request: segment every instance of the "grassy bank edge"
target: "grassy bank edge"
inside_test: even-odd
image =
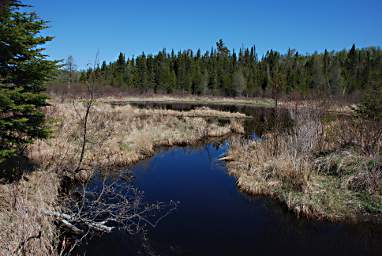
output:
[[[297,191],[292,191],[287,188],[282,188],[289,185],[285,183],[278,187],[278,183],[283,181],[277,181],[255,180],[254,178],[242,171],[243,167],[238,167],[238,160],[232,160],[226,164],[230,175],[234,176],[237,180],[237,186],[240,191],[252,196],[264,196],[269,197],[281,203],[289,210],[295,213],[297,217],[303,217],[309,219],[321,220],[340,223],[369,223],[382,224],[382,215],[362,212],[363,208],[367,205],[371,207],[375,203],[370,201],[370,197],[360,192],[352,192],[348,190],[339,188],[340,184],[340,180],[334,177],[312,173],[310,178],[316,188],[323,190],[321,194],[314,195],[315,192]],[[320,208],[317,203],[329,204],[333,205],[338,204],[338,210],[334,210],[337,206],[333,206],[333,208]],[[231,154],[228,158],[234,159],[237,154]]]
[[[381,145],[381,141],[376,141],[374,134],[378,134],[379,130],[375,124],[356,118],[325,119],[325,110],[302,108],[297,110],[289,110],[295,125],[286,131],[274,131],[267,134],[261,141],[233,140],[227,157],[227,166],[230,174],[237,178],[237,187],[244,192],[256,196],[268,196],[279,201],[296,214],[308,218],[339,222],[364,223],[362,222],[382,223],[382,161],[378,145]],[[373,151],[364,151],[371,150],[369,141],[375,142]]]
[[[239,98],[217,97],[207,97],[201,96],[197,97],[187,96],[182,97],[166,96],[159,96],[135,97],[110,97],[102,98],[101,102],[110,103],[126,104],[131,103],[153,103],[174,104],[178,103],[187,104],[191,104],[222,105],[251,106],[258,107],[274,107],[274,100],[269,98]]]
[[[20,181],[10,184],[0,185],[0,227],[2,231],[0,235],[0,255],[55,255],[60,239],[52,218],[43,214],[41,209],[59,210],[60,206],[58,202],[59,192],[63,171],[74,166],[77,150],[71,151],[73,147],[78,149],[78,141],[73,139],[79,130],[81,120],[74,120],[82,110],[83,106],[80,102],[76,102],[76,111],[71,103],[60,103],[52,101],[52,106],[48,107],[47,114],[53,122],[55,136],[47,140],[37,141],[29,148],[31,158],[37,161],[46,161],[37,171],[25,175]],[[121,133],[118,129],[125,123],[133,123],[132,136],[131,140],[138,140],[142,145],[128,149],[131,154],[120,157],[130,156],[126,159],[117,159],[108,167],[108,159],[94,159],[97,152],[85,159],[87,172],[78,174],[77,178],[87,180],[93,173],[92,163],[99,168],[110,168],[115,165],[127,166],[148,158],[155,154],[157,148],[164,146],[178,146],[193,145],[209,138],[220,138],[236,132],[241,134],[244,130],[240,122],[245,115],[237,113],[229,113],[200,109],[191,113],[162,110],[140,110],[128,106],[111,108],[101,103],[95,106],[92,123],[94,130],[98,130],[99,138],[113,139],[113,134],[105,134],[109,125],[113,126],[113,122],[120,123],[114,134]],[[185,133],[175,139],[170,138],[159,141],[147,141],[147,133],[141,132],[138,127],[149,132],[155,129],[168,129],[167,135],[171,134],[171,125],[178,124],[185,126],[186,122],[189,126],[202,124],[204,130],[192,137],[188,136],[194,134],[186,131],[193,128],[186,128]],[[228,125],[212,125],[205,126],[204,118],[219,117],[236,120]],[[111,154],[117,153],[125,149],[118,146]],[[111,123],[105,124],[105,117],[110,117]],[[150,122],[150,115],[157,120]],[[159,125],[166,123],[170,126]],[[106,157],[106,154],[99,157]],[[100,132],[99,127],[103,127]]]

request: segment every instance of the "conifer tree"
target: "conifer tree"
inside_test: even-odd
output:
[[[137,87],[142,93],[153,89],[156,94],[159,90],[194,94],[207,93],[213,95],[224,95],[229,96],[241,94],[251,96],[270,96],[276,92],[290,94],[297,93],[306,95],[319,92],[325,94],[332,94],[340,96],[345,96],[357,91],[364,92],[374,84],[380,84],[382,80],[381,76],[382,50],[374,47],[363,49],[357,49],[354,44],[349,51],[330,52],[326,50],[322,53],[300,55],[296,50],[290,49],[284,55],[272,50],[259,60],[254,47],[240,49],[238,53],[234,50],[230,53],[223,40],[218,40],[215,47],[203,54],[198,49],[195,54],[192,50],[180,51],[176,54],[173,49],[169,55],[163,50],[156,54],[147,56],[143,54],[134,59],[126,59],[124,54],[120,53],[118,59],[107,66],[105,62],[101,67],[102,75],[105,69],[104,84],[111,84],[115,86],[122,86]]]
[[[53,38],[49,36],[43,36],[39,33],[47,27],[46,22],[42,20],[33,12],[25,12],[20,9],[28,6],[23,5],[18,1],[14,0],[1,3],[2,13],[0,17],[0,132],[0,160],[13,155],[26,144],[31,143],[33,139],[47,137],[48,133],[44,115],[41,111],[41,107],[47,106],[46,97],[42,92],[44,91],[44,83],[53,76],[52,75],[57,68],[57,62],[47,60],[47,56],[43,53],[43,45],[47,42],[52,40]]]
[[[120,67],[122,67],[126,65],[126,61],[125,56],[121,51],[120,53],[117,61],[117,65]]]

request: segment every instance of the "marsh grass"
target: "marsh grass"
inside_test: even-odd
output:
[[[338,119],[322,122],[322,110],[315,108],[304,108],[297,110],[291,110],[291,116],[294,121],[293,128],[282,131],[275,130],[267,135],[260,141],[247,141],[233,140],[229,155],[236,160],[228,163],[229,171],[237,177],[239,188],[254,195],[269,195],[283,202],[292,210],[298,214],[313,218],[325,219],[335,221],[341,220],[354,221],[380,221],[382,213],[382,176],[382,165],[380,151],[374,151],[380,148],[379,142],[374,145],[372,154],[367,142],[367,135],[353,137],[361,131],[351,131],[352,126],[344,126],[342,121]],[[362,131],[366,131],[364,126]],[[352,143],[347,143],[351,139]]]
[[[243,132],[243,120],[246,116],[240,113],[229,113],[203,108],[184,112],[169,110],[147,109],[140,109],[129,106],[118,106],[114,107],[104,103],[97,103],[91,110],[88,128],[88,141],[83,164],[86,169],[122,166],[128,165],[153,154],[157,146],[166,146],[192,144],[204,138],[226,135],[233,132]],[[85,108],[81,102],[61,103],[54,104],[45,111],[55,122],[53,126],[55,136],[51,139],[38,141],[29,148],[29,157],[49,168],[64,171],[71,170],[76,162],[80,143],[81,125],[81,114]],[[217,123],[217,119],[229,119],[223,124]]]
[[[77,100],[72,102],[64,102],[50,101],[51,105],[44,110],[46,115],[50,121],[52,132],[51,138],[37,141],[28,148],[28,157],[39,164],[39,170],[25,176],[16,183],[0,185],[0,255],[54,255],[58,253],[59,243],[58,232],[51,218],[41,213],[42,209],[53,211],[59,211],[58,196],[60,185],[64,176],[86,181],[95,169],[106,171],[124,167],[152,155],[158,146],[166,146],[192,144],[209,137],[222,136],[235,132],[244,132],[243,123],[245,115],[238,113],[229,113],[203,108],[185,112],[166,110],[139,109],[129,106],[113,107],[109,104],[98,102],[92,107],[89,114],[87,143],[81,170],[77,173],[74,172],[78,163],[82,143],[83,121],[86,105],[83,101]],[[222,118],[225,122],[217,122]]]
[[[261,107],[274,107],[274,100],[269,98],[238,98],[218,97],[196,96],[198,97],[188,96],[175,97],[173,96],[163,95],[161,96],[157,96],[149,97],[151,96],[131,97],[106,97],[102,98],[102,102],[109,103],[133,103],[137,102],[142,103],[172,103],[200,104],[223,105],[247,105]]]

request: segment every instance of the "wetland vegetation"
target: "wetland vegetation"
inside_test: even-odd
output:
[[[116,62],[100,63],[97,55],[92,68],[77,70],[73,56],[64,62],[51,60],[45,53],[44,45],[54,38],[43,35],[48,24],[18,0],[0,1],[0,255],[126,255],[246,255],[251,252],[277,255],[287,250],[295,255],[313,254],[380,255],[382,248],[382,54],[380,47],[358,48],[354,45],[348,50],[306,54],[290,49],[285,55],[271,49],[259,59],[255,46],[237,51],[229,49],[221,39],[211,51],[189,50],[169,53],[165,49],[157,53],[128,58],[121,52]]]

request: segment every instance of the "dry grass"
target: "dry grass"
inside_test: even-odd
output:
[[[148,96],[146,97],[143,96],[139,97],[106,97],[101,99],[102,101],[108,103],[113,102],[136,103],[134,102],[145,103],[177,103],[200,104],[205,104],[228,105],[248,105],[262,107],[273,107],[274,103],[273,99],[265,98],[234,98],[222,97],[192,96],[186,96],[178,97],[163,95],[162,96],[158,95],[153,97]]]
[[[309,100],[297,100],[280,101],[279,105],[282,107],[290,109],[295,109],[295,110],[303,108],[309,108],[307,109],[315,108],[319,107],[319,108],[323,107],[323,103],[322,100],[316,101],[311,99]],[[328,101],[330,102],[326,102],[325,110],[330,113],[336,113],[346,115],[350,115],[354,113],[354,109],[357,105],[343,104],[333,101]]]
[[[282,201],[291,209],[297,213],[308,217],[321,218],[331,220],[346,220],[357,221],[366,220],[379,221],[382,214],[382,174],[382,164],[380,155],[371,156],[360,151],[356,151],[353,146],[350,150],[332,136],[338,138],[344,135],[342,129],[338,129],[338,120],[323,125],[315,111],[300,109],[297,113],[293,112],[291,114],[296,126],[287,132],[269,134],[264,140],[255,142],[241,141],[233,141],[229,156],[236,160],[227,164],[230,172],[237,177],[239,187],[243,190],[256,195],[269,195]]]
[[[57,233],[51,219],[41,213],[42,209],[52,209],[53,205],[58,195],[58,178],[56,174],[44,172],[35,172],[14,184],[2,185],[0,187],[0,255],[56,255],[56,245],[51,243],[56,241]]]
[[[84,161],[85,168],[90,169],[96,167],[119,166],[125,166],[153,154],[156,146],[169,146],[183,144],[192,144],[204,138],[214,136],[223,136],[233,132],[243,132],[242,120],[246,116],[239,113],[228,113],[205,108],[184,112],[169,110],[140,109],[129,106],[112,107],[108,104],[98,103],[91,109],[88,131],[89,136]],[[80,102],[55,104],[47,109],[47,115],[54,120],[54,137],[48,140],[38,141],[29,148],[29,157],[43,164],[49,168],[64,171],[71,170],[78,160],[81,139],[81,124],[80,113],[84,113],[84,105]],[[224,124],[219,124],[216,119],[230,119]]]
[[[41,171],[37,171],[23,178],[19,182],[0,186],[0,255],[57,255],[57,232],[50,218],[42,214],[41,209],[52,210],[56,208],[60,178],[64,175],[71,175],[77,166],[81,148],[82,120],[85,110],[84,102],[78,101],[71,103],[58,103],[54,101],[45,110],[47,116],[52,122],[53,135],[50,139],[37,141],[28,148],[29,158],[39,162]],[[114,107],[104,103],[97,103],[91,110],[88,129],[88,138],[83,167],[86,171],[77,173],[79,179],[87,179],[95,168],[107,169],[109,167],[125,166],[147,157],[153,154],[156,146],[165,145],[190,144],[211,136],[222,136],[234,132],[243,132],[243,119],[245,115],[238,113],[227,113],[204,108],[186,112],[167,110],[148,110],[134,108],[130,106]],[[226,120],[219,124],[216,119]]]

